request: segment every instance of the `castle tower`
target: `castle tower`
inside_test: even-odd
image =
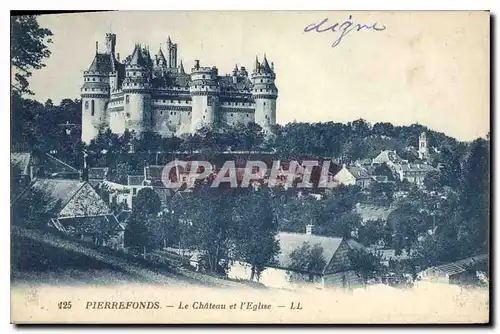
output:
[[[194,66],[191,71],[190,93],[192,100],[191,125],[191,133],[195,133],[200,128],[204,126],[212,126],[216,120],[219,101],[219,88],[217,79],[218,75],[217,67],[200,67],[199,60],[196,60]]]
[[[105,53],[108,54],[113,55],[115,54],[116,40],[116,35],[112,33],[106,33],[106,35],[105,42],[106,40],[105,46],[106,48]]]
[[[428,157],[429,152],[428,149],[428,144],[426,134],[425,132],[422,132],[419,138],[419,147],[418,152],[420,159],[427,159]]]
[[[269,64],[265,54],[262,64],[256,59],[254,69],[251,76],[253,85],[253,89],[252,94],[255,101],[255,122],[261,126],[265,134],[268,135],[272,134],[272,128],[276,123],[276,102],[278,91],[275,85],[275,78],[276,78],[274,70]]]
[[[99,131],[104,129],[108,126],[109,122],[108,116],[106,111],[110,93],[109,78],[109,72],[110,54],[100,54],[98,51],[98,42],[96,42],[96,47],[95,56],[92,63],[86,72],[84,70],[84,83],[81,89],[82,107],[82,141],[87,143],[96,137]]]
[[[151,127],[151,117],[152,119],[151,108],[151,59],[148,60],[145,55],[150,53],[143,51],[139,45],[136,45],[130,60],[125,67],[125,78],[123,82],[122,88],[124,95],[124,108],[126,128],[139,134],[145,131],[149,131]]]
[[[172,42],[169,35],[167,42],[167,50],[168,64],[168,68],[177,68],[177,44],[172,43]]]

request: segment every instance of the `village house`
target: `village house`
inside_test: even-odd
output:
[[[280,248],[280,252],[276,260],[276,264],[267,266],[265,270],[260,274],[259,282],[266,286],[276,288],[292,288],[311,285],[318,288],[329,287],[354,287],[362,284],[362,280],[354,269],[348,256],[349,250],[364,250],[364,247],[352,239],[346,239],[338,237],[330,237],[314,235],[312,232],[312,226],[309,225],[305,234],[282,232],[278,233],[278,239]],[[302,246],[306,241],[311,247],[318,244],[323,248],[323,255],[326,265],[318,272],[310,272],[298,271],[292,267],[292,262],[291,255],[294,250]],[[236,279],[249,279],[251,275],[251,266],[244,262],[232,259],[228,273],[228,277]],[[311,276],[314,277],[313,282],[308,282]]]
[[[13,169],[12,181],[22,187],[28,186],[36,177],[55,178],[77,179],[81,176],[78,170],[55,157],[47,153],[39,155],[27,152],[12,152],[10,155],[11,168]]]
[[[343,165],[342,169],[333,177],[333,181],[340,185],[356,185],[362,188],[368,187],[371,183],[375,181],[373,177],[368,172],[366,169],[360,166],[349,166]]]
[[[401,164],[403,161],[397,154],[395,150],[383,150],[372,160],[372,164],[386,164],[389,166],[396,164]]]
[[[396,209],[393,207],[372,205],[357,203],[353,209],[353,212],[359,215],[361,219],[361,223],[363,226],[372,221],[377,221],[381,222],[385,225],[387,222],[389,215]]]
[[[484,273],[488,273],[489,263],[488,253],[479,255],[454,262],[431,267],[426,269],[418,274],[421,281],[463,285],[473,285],[479,283]]]
[[[28,185],[34,177],[34,172],[32,154],[25,152],[14,152],[10,154],[10,161],[13,175],[11,177],[13,182],[22,187]]]
[[[88,182],[70,179],[44,179],[40,178],[34,180],[27,189],[16,198],[14,202],[25,199],[30,199],[34,193],[38,193],[41,197],[39,203],[32,203],[45,212],[49,212],[53,215],[49,222],[41,222],[41,224],[46,224],[55,228],[64,233],[75,236],[87,241],[116,248],[123,247],[124,228],[117,220],[110,210],[108,206]]]
[[[407,181],[418,185],[422,185],[427,174],[431,172],[437,172],[438,170],[430,165],[426,164],[414,163],[405,163],[403,164],[394,166],[394,169],[398,176],[401,181]]]

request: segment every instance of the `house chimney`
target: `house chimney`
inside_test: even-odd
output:
[[[81,182],[89,181],[88,180],[88,171],[87,158],[88,154],[85,152],[83,152],[83,170],[80,170],[79,173],[79,178]]]
[[[313,224],[309,224],[307,225],[306,226],[306,235],[312,235],[313,233],[314,226]]]

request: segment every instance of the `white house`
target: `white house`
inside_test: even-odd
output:
[[[433,282],[451,284],[477,284],[481,279],[480,275],[477,274],[488,271],[488,266],[489,258],[488,254],[483,254],[468,258],[458,261],[428,268],[418,274],[421,281]]]
[[[318,287],[342,287],[355,286],[361,283],[361,279],[353,269],[348,256],[349,249],[363,249],[363,246],[354,241],[336,237],[332,237],[318,236],[311,233],[302,234],[294,233],[280,232],[278,236],[280,251],[275,265],[268,266],[260,275],[259,282],[269,287],[278,288],[294,288],[299,286],[310,285]],[[296,249],[302,246],[306,242],[312,246],[319,244],[323,249],[323,257],[326,263],[325,267],[321,271],[313,273],[309,272],[300,272],[291,268],[292,262],[290,255]],[[229,278],[250,280],[251,272],[251,266],[243,261],[232,260],[228,273]],[[314,276],[313,282],[307,282],[311,276]]]
[[[357,185],[363,188],[369,186],[375,179],[370,175],[366,169],[360,166],[353,166],[347,167],[344,164],[342,168],[333,178],[334,182],[344,185]]]

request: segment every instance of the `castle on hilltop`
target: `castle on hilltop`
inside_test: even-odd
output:
[[[216,67],[201,67],[198,59],[189,73],[185,72],[182,61],[178,64],[178,45],[168,38],[164,54],[161,45],[155,57],[151,57],[149,48],[136,44],[132,54],[120,62],[120,54],[115,54],[116,34],[106,33],[105,53],[100,53],[97,41],[94,60],[87,71],[84,71],[84,83],[81,89],[82,105],[82,141],[87,142],[96,137],[99,130],[109,128],[114,133],[121,134],[127,129],[138,134],[145,132],[154,132],[164,136],[179,135],[185,133],[193,133],[202,126],[220,126],[254,122],[260,125],[266,134],[270,134],[276,121],[276,102],[278,91],[275,85],[274,63],[269,64],[265,54],[261,64],[257,56],[251,76],[243,66],[236,66],[231,74],[220,76]]]

